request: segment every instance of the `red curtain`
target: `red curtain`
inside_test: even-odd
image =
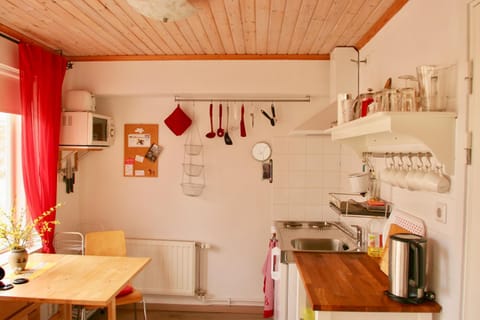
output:
[[[35,45],[19,43],[20,86],[22,121],[22,151],[23,173],[27,205],[32,221],[46,210],[56,205],[58,149],[61,113],[61,99],[62,85],[66,69],[67,62],[65,58],[51,53]],[[54,253],[53,243],[54,225],[51,230],[44,233],[42,237],[42,253]],[[54,211],[43,220],[45,221],[54,221],[56,215]]]

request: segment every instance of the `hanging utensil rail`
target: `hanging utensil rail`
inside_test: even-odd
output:
[[[309,96],[293,98],[247,98],[243,99],[239,97],[235,98],[228,97],[224,98],[218,97],[212,98],[186,97],[182,97],[174,96],[175,102],[311,102],[311,97]]]
[[[394,157],[392,156],[399,157],[407,157],[409,156],[414,157],[412,156],[421,157],[433,157],[433,154],[430,152],[363,152],[362,155],[363,158],[369,158],[367,157],[377,158]]]

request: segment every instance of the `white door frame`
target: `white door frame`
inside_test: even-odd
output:
[[[472,134],[472,164],[467,169],[467,196],[465,226],[464,277],[463,284],[464,289],[463,293],[462,320],[474,320],[478,319],[480,312],[480,303],[477,301],[480,296],[480,205],[479,197],[480,193],[480,0],[473,0],[468,5],[468,34],[469,60],[473,62],[473,90],[468,99],[468,119],[469,117],[468,129]]]

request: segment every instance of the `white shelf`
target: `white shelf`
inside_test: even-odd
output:
[[[380,112],[338,126],[325,131],[331,134],[332,140],[350,145],[359,155],[363,152],[431,152],[440,163],[444,164],[447,173],[453,174],[454,170],[455,138],[456,113],[450,112]]]

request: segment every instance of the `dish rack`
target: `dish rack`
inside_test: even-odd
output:
[[[201,195],[205,186],[205,170],[204,163],[203,144],[202,146],[199,130],[194,120],[190,129],[189,129],[184,147],[184,155],[183,170],[181,186],[184,195],[188,196],[197,197]]]
[[[368,203],[366,198],[359,194],[345,193],[329,193],[330,196],[329,205],[337,214],[344,216],[364,217],[368,217],[389,218],[391,211],[391,203],[384,201],[382,205],[378,204],[373,205]]]

